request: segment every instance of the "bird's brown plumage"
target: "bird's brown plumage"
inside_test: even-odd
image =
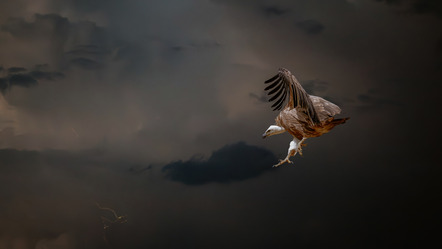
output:
[[[293,74],[288,69],[280,68],[278,74],[264,82],[270,85],[265,88],[269,95],[274,94],[269,101],[274,101],[274,110],[282,110],[276,118],[276,125],[283,127],[288,132],[299,140],[303,138],[316,137],[328,132],[336,125],[344,123],[349,118],[338,119],[334,119],[334,116],[340,113],[341,109],[336,105],[320,97],[311,95],[306,92]],[[283,109],[284,102],[286,104]]]

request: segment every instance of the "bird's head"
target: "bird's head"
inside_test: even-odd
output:
[[[262,136],[264,138],[268,137],[269,136],[275,135],[285,132],[285,129],[279,126],[275,125],[271,125],[265,132]]]

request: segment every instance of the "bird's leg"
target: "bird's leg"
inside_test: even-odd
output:
[[[300,142],[299,142],[297,146],[297,150],[301,156],[303,155],[302,152],[302,146],[306,146],[307,145],[302,143],[306,140],[305,136],[304,138],[302,138]]]
[[[277,164],[272,167],[277,167],[284,163],[294,163],[288,159],[292,156],[295,156],[297,152],[298,147],[300,147],[300,140],[299,140],[295,138],[290,142],[289,150],[288,148],[288,153],[285,159],[284,160],[280,160],[278,164]]]

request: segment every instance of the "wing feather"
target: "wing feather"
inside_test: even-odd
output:
[[[271,106],[272,108],[275,107],[273,110],[280,110],[282,106],[285,101],[287,95],[287,91],[284,91],[283,96],[279,99]]]
[[[267,94],[269,95],[273,94],[285,85],[281,84],[280,85],[276,87],[271,91]]]
[[[321,121],[325,120],[338,114],[341,112],[341,109],[335,104],[320,97],[312,95],[310,95],[310,98]]]
[[[269,86],[264,89],[267,91],[273,89],[267,94],[269,95],[274,93],[278,91],[274,96],[269,99],[269,102],[272,102],[282,94],[282,97],[275,102],[272,106],[276,108],[273,110],[280,110],[282,106],[286,99],[288,100],[286,106],[292,109],[296,108],[305,113],[310,121],[315,124],[320,123],[320,120],[314,106],[309,94],[305,91],[294,75],[288,70],[280,67],[278,74],[269,79],[264,82],[268,83],[276,81]]]
[[[279,103],[273,110],[273,111],[277,110],[281,110],[282,104],[283,106],[284,101],[283,101],[279,102]]]
[[[265,81],[265,83],[269,83],[273,81],[280,76],[278,75],[280,74],[276,74],[276,75],[269,79]]]
[[[266,90],[266,91],[271,89],[278,85],[281,81],[282,80],[280,77],[279,79],[270,85],[265,88],[264,90]]]
[[[274,100],[281,95],[282,92],[283,94],[284,88],[281,88],[270,100],[269,98],[269,102],[273,101]]]

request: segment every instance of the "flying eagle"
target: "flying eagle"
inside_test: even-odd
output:
[[[295,77],[290,71],[284,68],[280,68],[278,74],[264,82],[270,85],[265,88],[269,95],[274,94],[269,100],[269,102],[275,101],[272,106],[273,110],[282,110],[275,120],[275,125],[271,125],[262,136],[264,138],[274,135],[283,133],[286,131],[292,135],[293,139],[290,144],[286,158],[273,166],[276,167],[286,162],[293,163],[288,159],[292,156],[299,152],[302,156],[302,149],[303,143],[307,138],[314,137],[318,137],[328,132],[337,125],[345,123],[349,118],[335,119],[334,116],[340,113],[341,109],[336,105],[320,97],[307,94],[307,93]]]

